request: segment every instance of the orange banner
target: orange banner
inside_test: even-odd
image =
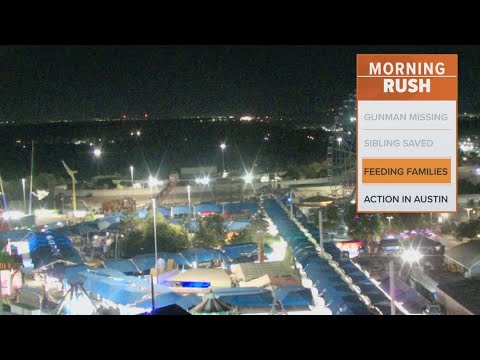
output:
[[[458,56],[455,54],[423,54],[419,55],[397,54],[357,54],[357,100],[457,100]]]
[[[427,158],[418,159],[380,158],[362,158],[362,183],[451,183],[451,159]]]

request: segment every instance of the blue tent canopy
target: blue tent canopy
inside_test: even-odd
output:
[[[19,231],[4,231],[0,232],[0,241],[5,242],[9,240],[14,241],[19,241],[23,239],[28,236],[33,236],[33,232],[26,230],[21,230]]]
[[[177,299],[176,304],[186,310],[188,310],[199,304],[202,300],[199,296],[192,294],[187,294],[189,295],[182,296],[178,301]]]
[[[141,254],[143,255],[138,255],[132,258],[132,260],[137,267],[144,273],[148,273],[151,268],[155,267],[155,254]],[[177,265],[185,267],[191,267],[192,265],[191,261],[181,253],[158,252],[157,257],[165,260],[165,263],[169,259],[173,259]]]
[[[163,207],[159,207],[157,210],[162,216],[166,217],[170,217],[171,214],[171,210]]]
[[[144,271],[149,271],[150,269],[155,267],[155,255],[153,254],[141,254],[143,255],[138,255],[132,258],[135,264],[141,271],[146,272]]]
[[[225,220],[224,225],[228,232],[229,231],[239,231],[244,229],[250,225],[250,220],[238,220],[234,221],[226,221]]]
[[[139,273],[139,270],[135,265],[131,259],[108,259],[104,261],[104,263],[106,268],[116,270],[121,272],[125,274],[128,273],[135,274]]]
[[[176,206],[172,208],[173,215],[187,215],[191,213],[191,208],[190,208],[187,206]]]
[[[276,289],[275,292],[277,299],[281,301],[282,305],[286,307],[291,306],[308,306],[313,304],[313,299],[312,294],[310,289],[305,288],[301,286],[293,285],[287,285]]]
[[[199,204],[194,206],[195,212],[195,213],[208,212],[216,212],[218,213],[222,212],[222,205],[218,204],[210,203],[212,204]]]
[[[248,256],[258,255],[258,244],[253,242],[249,243],[246,243],[229,245],[222,247],[222,253],[229,258],[233,260],[242,257]],[[269,246],[265,244],[264,246],[265,252],[267,256],[273,252],[273,249]]]
[[[264,208],[275,223],[281,235],[291,246],[296,260],[301,263],[308,277],[321,294],[326,303],[333,313],[345,314],[368,313],[366,307],[358,297],[348,286],[329,264],[316,252],[315,247],[306,237],[278,204],[273,200],[266,200],[264,203]],[[362,284],[368,284],[368,278],[360,276],[357,268],[353,266],[349,260],[344,262],[341,256],[341,252],[334,243],[326,242],[324,246],[325,251],[331,255],[331,257],[339,262],[340,267],[344,266],[346,274],[357,275],[357,279],[360,278]],[[318,229],[313,224],[309,224],[305,215],[301,215],[297,218],[313,237],[318,237]],[[293,211],[297,212],[296,205]]]
[[[239,202],[241,203],[225,203],[224,208],[226,213],[236,213],[246,211],[255,212],[259,210],[259,207],[257,203],[243,203]]]
[[[36,233],[28,238],[29,248],[34,268],[38,268],[58,260],[62,260],[74,263],[83,263],[77,251],[74,247],[70,239],[61,233],[47,232],[43,233]]]
[[[243,288],[218,289],[213,291],[213,293],[217,298],[223,302],[239,307],[268,307],[272,305],[273,301],[273,297],[271,292],[267,290],[259,288],[252,288],[247,287]]]
[[[160,308],[168,306],[174,304],[176,304],[182,300],[182,295],[177,294],[173,292],[169,292],[169,293],[162,294],[155,296],[155,308]],[[139,302],[135,304],[135,308],[136,307],[142,308],[146,310],[151,311],[152,306],[152,302],[151,297],[148,299],[146,299]]]
[[[137,216],[141,219],[144,218],[148,215],[148,211],[146,210],[140,210],[137,212]]]

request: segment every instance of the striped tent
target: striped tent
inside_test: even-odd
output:
[[[213,293],[209,293],[204,296],[203,301],[199,304],[190,310],[190,312],[196,315],[230,315],[234,314],[236,309],[232,306],[221,301],[216,298]]]

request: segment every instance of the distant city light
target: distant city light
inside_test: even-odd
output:
[[[241,118],[240,116],[240,121],[249,121],[253,120],[253,117],[251,116],[242,116]]]
[[[137,130],[136,133],[137,136],[140,136],[141,134],[140,130]]]
[[[220,147],[223,151],[226,147],[226,144],[225,143],[221,143],[223,144],[220,144]]]

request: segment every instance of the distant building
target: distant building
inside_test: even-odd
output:
[[[447,251],[445,255],[445,260],[447,264],[454,268],[458,271],[464,273],[465,277],[480,276],[480,240],[473,240],[468,242],[455,246]]]
[[[446,311],[447,315],[480,315],[480,279],[465,279],[460,281],[441,283],[438,285],[437,290],[438,301]]]

